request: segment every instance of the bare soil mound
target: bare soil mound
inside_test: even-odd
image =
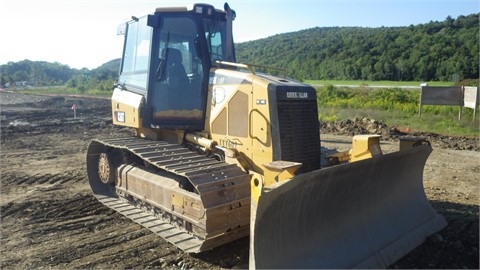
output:
[[[409,136],[414,136],[423,137],[432,143],[434,147],[445,149],[480,151],[479,137],[470,138],[458,136],[450,136],[427,132],[407,132],[399,130],[397,127],[390,127],[381,121],[364,118],[362,119],[356,118],[352,120],[349,119],[335,122],[325,122],[321,123],[321,132],[324,133],[339,135],[350,135],[350,136],[362,134],[376,134],[381,135],[383,140],[389,140],[398,141],[399,137],[408,135]]]

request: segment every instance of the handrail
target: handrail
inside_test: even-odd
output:
[[[247,69],[254,75],[255,75],[255,71],[253,70],[252,66],[246,64],[236,63],[225,61],[220,61],[218,60],[214,62],[217,63],[215,64],[230,66],[242,68]]]
[[[236,63],[225,61],[220,61],[218,60],[214,62],[217,64],[242,68],[247,69],[254,75],[256,74],[253,68],[254,67],[264,68],[269,69],[278,70],[280,71],[287,72],[287,70],[282,68],[266,66],[261,65],[251,64]]]

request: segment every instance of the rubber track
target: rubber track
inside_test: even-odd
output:
[[[227,185],[236,185],[249,183],[251,177],[237,166],[202,156],[179,145],[161,141],[151,141],[136,137],[128,137],[100,140],[93,140],[94,142],[117,149],[122,149],[132,153],[158,168],[189,179],[202,196],[202,192],[207,193],[216,192]],[[104,185],[98,185],[91,182],[92,189],[96,198],[105,205],[118,212],[158,235],[186,252],[191,252],[195,253],[209,249],[217,245],[211,243],[207,240],[199,239],[188,232],[178,228],[164,220],[132,205],[119,198],[115,192]],[[244,236],[248,235],[249,226],[244,226],[227,234],[234,236],[223,235],[226,239],[230,238],[237,239],[239,235]],[[204,203],[206,210],[220,205],[209,205]]]

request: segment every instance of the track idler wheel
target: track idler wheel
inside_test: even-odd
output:
[[[98,173],[100,181],[105,184],[110,184],[115,182],[115,168],[114,163],[112,157],[110,153],[102,153],[99,155],[98,164]]]

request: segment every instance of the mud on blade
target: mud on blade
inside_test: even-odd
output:
[[[384,155],[361,161],[318,170],[298,176],[277,187],[263,189],[257,204],[252,200],[250,268],[384,268],[398,260],[424,241],[426,237],[442,229],[446,224],[443,218],[435,212],[427,200],[423,187],[423,169],[427,159],[432,150],[430,146],[424,145],[419,147]]]

